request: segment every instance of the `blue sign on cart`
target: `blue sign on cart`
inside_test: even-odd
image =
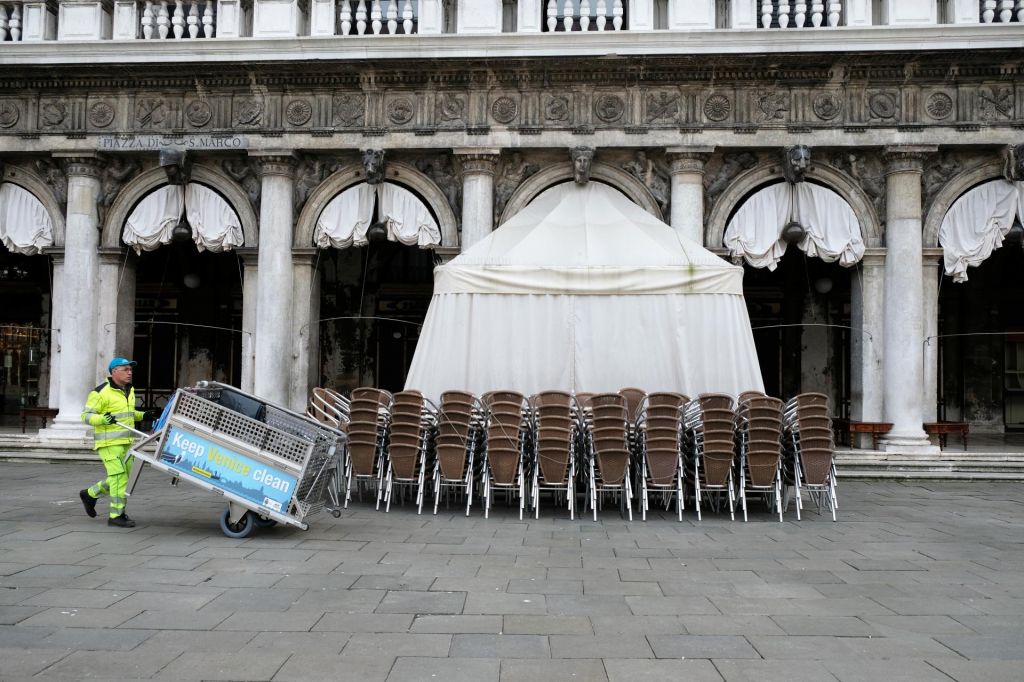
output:
[[[259,506],[281,513],[287,513],[289,503],[295,491],[297,479],[292,475],[183,430],[172,425],[166,434],[159,460],[186,476],[209,483],[225,491],[239,496]]]

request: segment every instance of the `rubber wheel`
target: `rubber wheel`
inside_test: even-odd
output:
[[[277,521],[273,519],[254,515],[255,519],[255,524],[257,528],[269,528],[277,525]]]
[[[332,516],[336,519],[341,517],[341,511],[337,509],[335,509],[331,511]]]
[[[225,509],[220,517],[220,527],[225,536],[236,539],[241,539],[249,537],[252,533],[256,525],[254,519],[254,515],[250,512],[246,512],[238,522],[234,524],[229,523],[230,509]]]

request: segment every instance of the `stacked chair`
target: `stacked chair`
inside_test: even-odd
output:
[[[747,521],[747,492],[762,493],[771,508],[777,512],[780,523],[782,519],[782,414],[783,404],[781,400],[758,393],[749,392],[740,395],[737,410],[737,442],[739,446],[738,475],[739,488],[738,495],[742,506],[744,521]]]
[[[694,492],[694,497],[698,520],[702,519],[701,512],[702,496],[706,495],[716,508],[718,500],[724,493],[729,507],[730,517],[735,519],[735,507],[734,464],[736,449],[735,439],[736,428],[732,397],[724,394],[709,393],[700,395],[688,404],[684,413],[684,424],[688,437],[691,455],[691,461],[688,469]]]
[[[387,446],[384,452],[384,472],[378,503],[382,497],[385,503],[385,511],[389,511],[395,485],[415,488],[418,514],[422,512],[422,508],[428,459],[432,460],[438,427],[437,410],[417,391],[408,390],[395,394],[393,400]]]
[[[665,508],[669,509],[672,499],[676,499],[678,517],[681,521],[684,504],[683,477],[683,447],[684,438],[682,412],[690,398],[678,393],[661,392],[648,395],[642,405],[636,422],[637,444],[637,477],[639,503],[644,521],[649,507],[649,496],[653,493],[661,494]]]
[[[496,491],[503,490],[511,497],[518,497],[520,520],[525,506],[525,458],[529,444],[530,424],[528,404],[523,395],[513,391],[495,391],[484,394],[483,401],[486,412],[486,421],[483,454],[484,459],[481,480],[485,518],[487,518]]]
[[[584,469],[588,486],[588,500],[595,522],[600,495],[610,492],[618,497],[621,509],[632,521],[632,493],[630,473],[631,468],[630,423],[626,400],[619,393],[600,393],[590,397],[590,419],[584,454],[585,458]]]
[[[468,517],[471,508],[477,458],[482,448],[482,426],[484,422],[484,407],[473,394],[463,391],[448,391],[442,394],[438,420],[438,433],[436,441],[436,454],[433,478],[435,500],[433,509],[436,515],[442,491],[464,490],[466,501],[466,513]]]
[[[786,402],[783,412],[784,439],[787,451],[784,465],[786,484],[794,488],[796,503],[797,519],[801,519],[802,503],[802,494],[805,490],[817,505],[819,513],[823,505],[830,510],[835,522],[837,503],[833,432],[827,395],[818,393],[802,393]]]
[[[352,390],[348,428],[348,455],[344,471],[345,487],[345,507],[352,497],[353,484],[361,495],[362,488],[372,488],[377,496],[379,506],[383,458],[389,433],[393,400],[392,394],[385,390],[373,388],[359,388]]]
[[[312,390],[308,406],[306,411],[306,415],[326,425],[343,431],[347,429],[351,407],[349,400],[339,393],[329,388],[317,387]]]
[[[563,492],[571,520],[575,517],[575,502],[576,454],[579,441],[580,423],[576,417],[577,411],[572,394],[560,391],[545,391],[530,397],[533,437],[530,493],[536,518],[539,518],[541,491],[550,490],[557,494]]]

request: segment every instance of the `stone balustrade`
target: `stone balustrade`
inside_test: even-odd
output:
[[[253,38],[336,37],[348,39],[450,33],[469,34],[653,31],[712,31],[720,28],[753,30],[829,30],[843,27],[1024,24],[1024,0],[731,0],[725,3],[706,0],[516,0],[511,7],[502,0],[458,0],[454,10],[443,0],[43,0],[0,3],[0,42],[25,42],[45,40],[189,40],[223,38]]]

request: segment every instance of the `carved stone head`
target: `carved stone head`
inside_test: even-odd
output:
[[[792,183],[796,183],[803,182],[811,161],[811,149],[804,145],[797,145],[785,149],[783,163],[783,173],[787,182]]]
[[[362,151],[362,161],[366,175],[366,182],[369,184],[378,184],[384,180],[384,174],[385,170],[384,165],[385,150],[380,150],[368,149]]]
[[[1003,151],[1004,167],[1003,174],[1006,180],[1012,182],[1019,182],[1024,181],[1024,144],[1008,145]]]
[[[570,149],[570,156],[573,168],[573,173],[574,181],[578,184],[585,184],[589,182],[592,162],[595,150],[591,147],[579,146]]]

